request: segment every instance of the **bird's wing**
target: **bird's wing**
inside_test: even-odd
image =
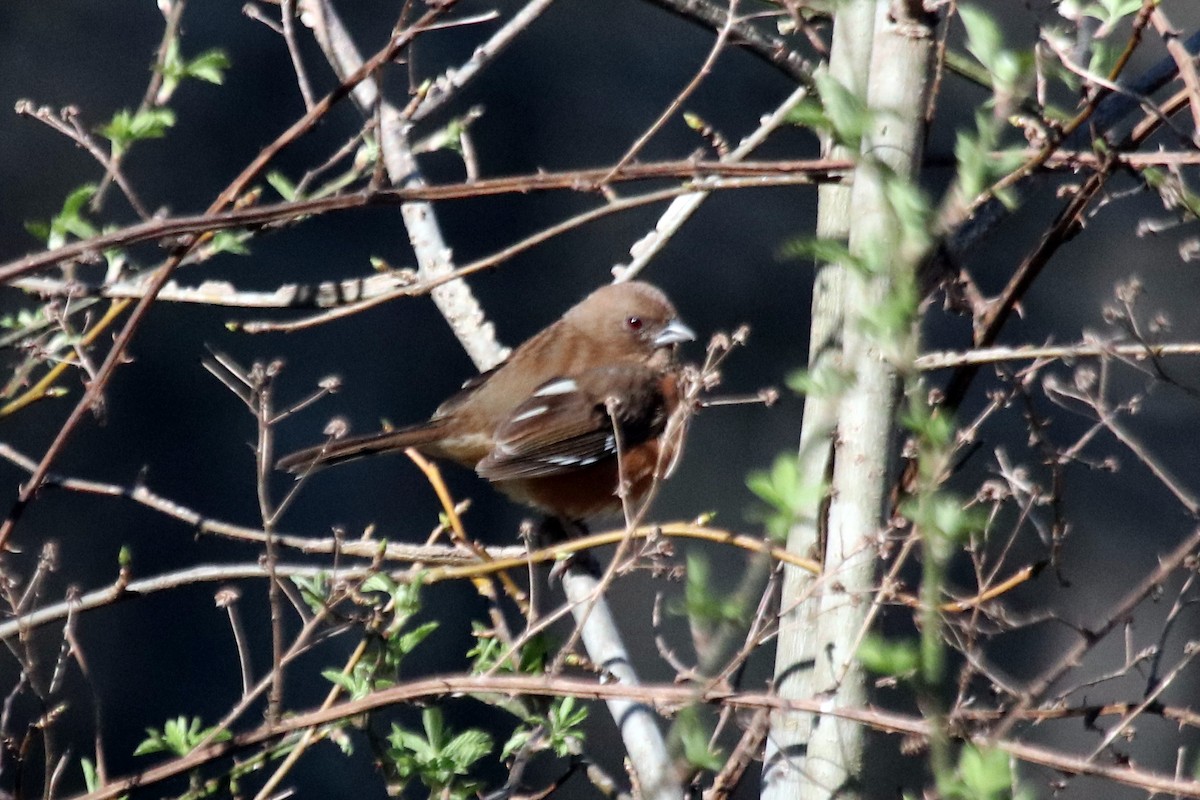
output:
[[[482,388],[507,362],[502,362],[491,368],[466,380],[457,392],[441,403],[433,414],[433,419],[440,419],[449,416]]]
[[[589,370],[574,378],[557,378],[543,384],[513,410],[495,432],[493,450],[475,467],[479,475],[492,481],[549,476],[583,468],[616,454],[618,445],[630,448],[661,432],[666,419],[658,372],[636,364],[620,364]],[[615,398],[616,403],[610,415],[607,404],[608,398]]]

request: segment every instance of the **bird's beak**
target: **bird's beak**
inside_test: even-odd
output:
[[[653,341],[656,348],[669,346],[680,343],[694,341],[697,335],[687,326],[678,319],[672,319],[655,337]]]

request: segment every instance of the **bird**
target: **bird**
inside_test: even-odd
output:
[[[696,338],[663,291],[644,281],[627,281],[598,288],[516,349],[503,363],[465,382],[460,390],[438,406],[427,422],[330,441],[279,458],[277,468],[297,475],[374,454],[401,452],[410,447],[426,456],[465,465],[512,499],[545,515],[543,526],[558,532],[551,537],[560,538],[569,527],[585,533],[588,520],[621,512],[624,498],[638,505],[657,481],[670,475],[682,450],[682,428],[668,425],[682,398],[682,369],[676,357],[679,346]]]

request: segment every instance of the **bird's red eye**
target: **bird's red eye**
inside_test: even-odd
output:
[[[640,317],[634,316],[626,318],[626,326],[633,331],[639,331],[643,326],[643,321]]]

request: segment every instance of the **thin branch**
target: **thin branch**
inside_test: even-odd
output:
[[[579,699],[632,701],[656,707],[675,707],[694,702],[752,710],[801,711],[856,722],[881,732],[923,738],[929,735],[929,726],[923,718],[866,707],[839,706],[824,696],[786,700],[772,694],[736,692],[720,688],[710,688],[698,693],[694,687],[671,684],[627,685],[572,678],[532,676],[469,676],[449,675],[419,680],[377,691],[361,699],[345,702],[322,710],[293,716],[274,726],[265,726],[235,736],[230,742],[209,745],[88,794],[78,796],[72,800],[111,800],[134,788],[143,789],[249,747],[260,745],[288,734],[349,719],[374,710],[417,701],[476,694],[572,697]],[[1045,766],[1067,774],[1093,776],[1148,792],[1200,799],[1200,781],[1170,776],[1123,764],[1101,764],[1053,749],[1002,739],[989,744],[1027,763]]]
[[[0,550],[5,549],[15,527],[49,471],[51,466],[87,413],[100,403],[108,383],[119,365],[125,362],[125,352],[158,293],[184,258],[202,239],[194,235],[175,248],[165,263],[151,275],[147,294],[137,302],[124,326],[116,337],[95,377],[88,385],[86,391],[59,429],[30,478],[23,486],[0,527]],[[444,2],[429,11],[413,26],[393,36],[384,48],[264,149],[210,205],[206,214],[217,213],[233,203],[246,189],[249,184],[281,150],[313,128],[320,119],[358,84],[390,60],[428,25],[448,9],[452,3]],[[129,302],[120,300],[113,307]]]
[[[730,0],[726,24],[722,26],[705,60],[687,85],[679,92],[658,117],[638,138],[627,150],[612,169],[614,175],[633,161],[649,141],[671,118],[711,73],[717,59],[724,49],[731,30],[736,21],[735,13],[737,0]]]
[[[64,107],[57,116],[48,106],[35,107],[33,103],[27,100],[19,100],[15,106],[15,113],[43,123],[72,141],[91,155],[117,184],[135,213],[143,220],[149,219],[151,215],[142,202],[136,191],[121,170],[118,158],[110,156],[80,124],[78,120],[78,109],[73,107]],[[95,196],[99,196],[99,189]]]
[[[260,563],[197,566],[165,573],[152,577],[114,585],[42,607],[0,623],[0,640],[7,640],[64,619],[70,615],[112,605],[116,603],[182,587],[205,583],[270,577],[267,567]],[[334,572],[324,566],[278,564],[274,573],[285,578],[300,577],[313,578],[333,574],[339,579],[364,578],[380,571],[371,565],[340,568]]]
[[[299,49],[295,33],[296,0],[280,0],[280,11],[283,36],[306,110],[310,110],[315,102],[311,86]]]
[[[967,366],[1022,361],[1060,360],[1067,361],[1090,358],[1121,357],[1137,360],[1152,359],[1169,356],[1189,356],[1200,355],[1200,343],[1190,342],[1161,344],[1131,343],[1082,342],[1068,345],[1029,345],[988,347],[962,351],[943,351],[926,353],[916,358],[915,367],[923,371],[930,371]]]
[[[1042,671],[1024,690],[1014,705],[991,732],[991,738],[995,741],[1003,739],[1026,711],[1034,705],[1055,682],[1081,662],[1083,656],[1128,619],[1134,608],[1161,586],[1168,576],[1189,560],[1200,545],[1200,528],[1196,528],[1167,555],[1160,558],[1155,568],[1104,613],[1099,627],[1088,630],[1072,644],[1061,651],[1054,663]]]
[[[257,206],[149,221],[0,264],[0,283],[47,266],[78,259],[96,258],[103,250],[182,235],[246,227],[251,228],[329,212],[406,203],[415,200],[437,201],[558,190],[597,192],[610,172],[607,167],[482,180],[471,182],[359,192],[314,199]],[[846,160],[811,159],[733,164],[699,161],[680,161],[631,165],[608,182],[624,182],[670,178],[703,182],[703,190],[762,188],[840,180],[853,166]]]
[[[649,0],[654,4],[709,31],[718,32],[728,25],[732,32],[732,43],[747,50],[804,86],[812,86],[814,65],[790,47],[785,40],[765,33],[748,22],[742,21],[729,22],[730,12],[723,6],[704,0]]]
[[[376,115],[382,162],[392,185],[418,189],[426,185],[411,149],[408,134],[411,127],[411,116],[419,100],[415,97],[402,112],[384,98],[380,86],[374,80],[364,82],[353,97],[364,116]],[[435,304],[475,365],[482,373],[507,357],[507,350],[496,341],[493,325],[487,321],[479,304],[465,281],[451,279],[430,292]],[[418,274],[425,279],[437,279],[454,272],[452,250],[446,243],[433,205],[426,200],[401,203],[400,212],[418,264]],[[331,3],[326,0],[314,0],[312,6],[318,11],[310,16],[316,39],[338,76],[354,70],[361,61],[361,56]]]
[[[1155,4],[1150,16],[1151,23],[1164,41],[1167,51],[1175,63],[1183,83],[1188,93],[1193,122],[1193,134],[1191,139],[1194,144],[1200,144],[1200,78],[1197,74],[1195,59],[1179,38],[1179,30],[1172,25],[1159,4]]]
[[[661,216],[653,230],[634,243],[630,249],[631,260],[628,264],[615,266],[613,271],[617,280],[630,280],[637,275],[696,211],[709,195],[709,186],[704,185],[697,191],[678,197]],[[732,152],[721,158],[719,164],[736,165],[757,148],[772,133],[785,123],[790,112],[809,95],[807,87],[800,87],[790,94],[779,107],[764,119],[756,130],[744,139]],[[837,163],[846,165],[847,170],[853,169],[853,160],[837,160]]]
[[[424,96],[409,118],[414,122],[419,122],[442,106],[456,95],[491,63],[550,6],[553,0],[531,0],[484,43],[476,48],[471,57],[460,66],[450,69],[431,82]]]

